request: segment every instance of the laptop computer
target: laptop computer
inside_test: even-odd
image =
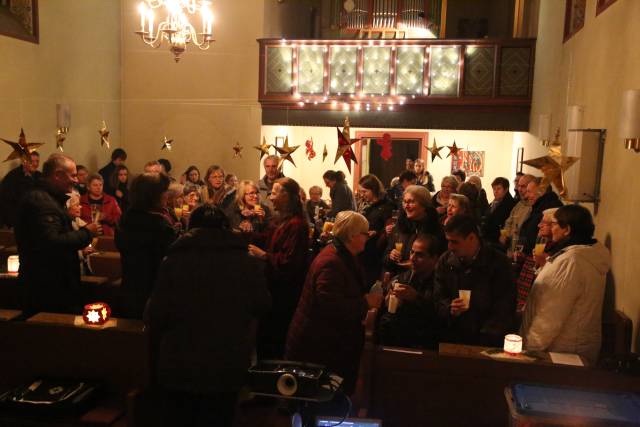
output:
[[[347,427],[382,427],[382,421],[378,419],[350,418],[346,418],[341,424],[342,418],[340,417],[335,417],[317,416],[315,427],[330,427],[334,426]]]

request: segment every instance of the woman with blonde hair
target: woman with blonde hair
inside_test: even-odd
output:
[[[264,230],[271,217],[271,210],[264,204],[260,203],[260,197],[257,186],[253,181],[247,180],[243,180],[238,184],[238,188],[235,201],[229,207],[225,213],[229,220],[231,229],[235,231],[239,231],[247,233],[252,232],[260,232]]]
[[[334,238],[331,244],[327,245],[314,260],[306,277],[302,295],[289,329],[286,346],[286,357],[291,360],[302,360],[325,365],[329,371],[335,372],[344,378],[343,387],[345,393],[350,394],[354,392],[364,340],[364,332],[363,321],[369,308],[379,308],[383,298],[381,293],[363,294],[364,273],[357,256],[362,252],[368,239],[369,224],[365,217],[353,211],[343,211],[338,214],[333,228]]]
[[[458,180],[455,176],[451,175],[452,176],[446,176],[442,179],[441,184],[441,190],[436,193],[433,197],[433,203],[439,215],[444,216],[446,212],[448,206],[448,202],[450,195],[456,193],[457,189],[460,184]]]

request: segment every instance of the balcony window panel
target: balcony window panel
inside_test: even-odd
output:
[[[423,80],[424,46],[404,46],[398,48],[397,55],[396,71],[397,75],[396,77],[397,85],[396,93],[399,95],[422,95]]]
[[[502,47],[502,60],[500,66],[500,79],[499,96],[506,96],[527,97],[529,94],[531,63],[531,49],[528,47]]]
[[[494,63],[495,47],[467,46],[465,50],[464,96],[492,96],[494,81]]]
[[[431,46],[431,53],[430,76],[430,95],[447,96],[457,96],[459,84],[459,72],[460,50],[459,46]]]
[[[292,63],[293,49],[290,47],[267,47],[267,60],[266,93],[290,93],[292,89]]]
[[[323,92],[324,72],[324,49],[320,46],[302,46],[299,48],[298,67],[298,92],[308,94],[320,94]]]
[[[364,52],[363,77],[363,92],[369,94],[389,95],[390,90],[390,71],[391,51],[391,47],[365,47]]]
[[[330,50],[330,92],[333,94],[353,94],[356,90],[357,52],[357,48],[349,46],[332,46]]]

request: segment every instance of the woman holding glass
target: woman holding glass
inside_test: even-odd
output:
[[[206,185],[201,188],[201,198],[202,202],[212,204],[221,208],[224,210],[232,203],[235,197],[235,189],[228,189],[224,181],[225,177],[225,173],[222,167],[215,165],[211,165],[208,170],[205,177]]]
[[[119,220],[121,215],[121,211],[115,198],[103,192],[104,184],[103,177],[97,174],[93,174],[88,177],[88,192],[80,198],[81,210],[81,219],[87,223],[98,223],[102,225],[103,233],[106,236],[113,236],[115,227]]]
[[[239,183],[235,202],[225,212],[229,220],[231,229],[245,233],[258,232],[262,232],[270,221],[271,215],[270,209],[265,205],[260,203],[260,198],[258,189],[254,182],[249,180],[244,180]]]

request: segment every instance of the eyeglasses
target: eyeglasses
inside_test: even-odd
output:
[[[259,194],[256,192],[248,192],[244,194],[247,196],[254,196]]]
[[[416,205],[416,201],[414,200],[403,200],[402,203],[404,206],[409,205]]]

